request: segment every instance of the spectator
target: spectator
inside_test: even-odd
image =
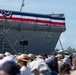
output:
[[[46,61],[46,62],[51,70],[51,72],[52,70],[51,75],[57,75],[56,66],[55,67],[55,62],[52,58],[48,58]]]
[[[69,57],[65,57],[62,61],[64,65],[65,64],[68,65],[71,69],[71,61]]]
[[[60,67],[59,75],[69,75],[70,73],[71,68],[66,64],[62,64]]]
[[[5,52],[4,56],[11,56],[11,53],[7,52]]]
[[[0,62],[0,66],[1,65],[6,62],[9,61],[16,63],[16,59],[15,61],[14,57],[10,56],[8,56],[4,57]]]
[[[76,70],[76,57],[72,59],[72,69],[75,70]]]
[[[34,55],[30,53],[31,54],[28,54],[29,61],[28,64],[29,66],[30,64],[34,59]]]
[[[51,70],[50,69],[43,58],[43,56],[39,55],[38,55],[36,60],[35,60],[33,65],[32,70],[36,75],[50,75],[51,74]]]
[[[58,63],[58,72],[60,69],[60,67],[62,64],[63,55],[61,54],[60,54],[56,55],[56,56]]]
[[[4,56],[3,54],[0,54],[0,60],[2,60]]]
[[[3,64],[2,65],[0,68],[0,75],[19,75],[20,73],[20,71],[18,65],[16,65],[16,63],[9,61],[8,61]]]
[[[18,61],[21,68],[20,69],[21,75],[31,75],[31,69],[27,66],[28,60],[28,55],[26,54],[22,54],[19,56],[19,60]]]

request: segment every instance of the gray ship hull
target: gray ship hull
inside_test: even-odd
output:
[[[45,53],[46,54],[51,54],[54,50],[58,40],[61,34],[61,33],[65,31],[65,26],[53,25],[52,24],[40,23],[42,22],[44,22],[39,20],[41,22],[32,22],[16,21],[10,21],[9,19],[5,20],[7,19],[1,19],[0,22],[0,28],[1,26],[0,31],[1,39],[3,36],[3,40],[2,38],[0,45],[1,49],[1,52],[10,51],[12,53],[24,52],[25,53],[41,54]],[[5,43],[7,43],[9,47],[7,48]],[[35,15],[37,15],[36,13]],[[55,16],[56,18],[56,15]]]

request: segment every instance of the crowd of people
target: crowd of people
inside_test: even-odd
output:
[[[7,52],[3,53],[5,54],[0,54],[0,75],[76,75],[76,59],[75,55],[74,57],[69,54],[68,55],[64,55],[60,53],[56,54],[46,55],[48,54],[43,54],[35,55],[31,53],[28,54],[20,53],[13,55],[11,53]]]

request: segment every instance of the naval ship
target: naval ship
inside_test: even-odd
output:
[[[65,23],[65,19],[64,14],[41,14],[31,13],[25,12],[13,11],[0,9],[0,52],[4,53],[5,52],[7,51],[13,54],[21,52],[27,53],[40,54],[51,54],[54,50],[60,36],[62,32],[64,32],[66,29]]]

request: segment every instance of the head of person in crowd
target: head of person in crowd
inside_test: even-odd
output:
[[[30,53],[28,55],[29,61],[33,61],[35,59],[34,54]]]
[[[54,58],[55,66],[55,70],[58,74],[59,71],[58,70],[58,63],[57,58]]]
[[[40,53],[40,55],[38,55],[36,59],[43,59],[43,57]]]
[[[22,53],[23,52],[19,52],[18,55],[21,55]]]
[[[60,60],[63,59],[63,55],[61,54],[57,54],[56,57],[58,61],[62,61]]]
[[[50,69],[43,58],[43,56],[41,54],[37,56],[36,60],[33,61],[33,65],[31,62],[31,71],[34,73],[36,74],[34,75],[50,75],[45,73],[47,72],[50,73],[52,71]],[[43,74],[43,73],[44,73],[45,74]]]
[[[0,62],[0,66],[1,65],[6,62],[9,61],[16,63],[16,59],[15,61],[14,57],[10,56],[8,56],[4,57]]]
[[[65,64],[69,66],[70,68],[71,66],[71,61],[69,57],[66,57],[62,60],[62,64]]]
[[[5,51],[4,56],[11,56],[11,53],[7,52],[6,53]]]
[[[18,64],[19,62],[20,67],[25,66],[27,66],[28,59],[28,55],[26,54],[21,54],[18,59]]]
[[[42,54],[44,60],[48,58],[48,55],[46,54]]]
[[[75,70],[76,70],[76,57],[72,59],[72,69]]]
[[[19,75],[20,73],[20,71],[18,65],[16,65],[16,63],[9,61],[8,61],[3,64],[2,65],[0,68],[0,75]]]
[[[65,64],[63,64],[60,66],[59,75],[69,75],[70,73],[71,68],[67,65]]]
[[[2,60],[4,56],[3,54],[0,54],[0,60]]]
[[[50,58],[45,61],[46,63],[52,71],[55,71],[55,61],[51,58]]]

